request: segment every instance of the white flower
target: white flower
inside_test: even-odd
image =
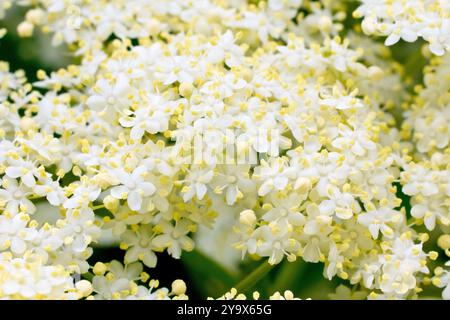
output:
[[[95,201],[99,196],[102,190],[98,186],[94,185],[84,185],[77,182],[74,187],[75,189],[71,197],[64,202],[63,206],[67,209],[71,209],[85,207],[91,202]]]
[[[215,185],[214,192],[220,194],[224,193],[225,197],[226,203],[230,206],[234,205],[239,199],[242,199],[243,195],[252,193],[255,189],[255,183],[250,179],[249,174],[250,165],[225,165],[221,166],[218,174],[213,180],[212,184]]]
[[[128,81],[125,77],[121,76],[113,83],[105,79],[99,79],[95,85],[94,90],[93,88],[94,93],[87,99],[86,103],[88,107],[94,110],[103,114],[107,114],[111,112],[120,111],[127,108],[131,103],[127,96],[130,94],[130,87]]]
[[[447,125],[450,120],[450,109],[446,108],[443,111],[432,107],[423,109],[411,114],[411,117],[414,121],[414,137],[417,141],[417,148],[420,152],[425,153],[435,148],[440,149],[444,149],[448,145],[450,138],[448,125]]]
[[[449,270],[444,270],[443,268],[439,267],[435,269],[435,276],[433,280],[433,284],[440,288],[445,288],[442,292],[442,298],[446,300],[450,300],[450,274]],[[448,261],[444,264],[447,268],[448,267],[450,266],[450,261]]]
[[[102,276],[93,276],[92,283],[94,292],[96,292],[95,299],[102,300],[120,299],[121,297],[120,293],[128,291],[129,292],[131,288],[130,285],[130,280],[125,278],[121,278],[115,279],[116,278],[108,279]]]
[[[194,241],[186,235],[191,231],[193,226],[192,222],[186,219],[183,219],[176,222],[174,227],[171,223],[164,221],[159,224],[161,233],[160,235],[156,235],[152,241],[152,243],[157,249],[162,250],[167,248],[167,250],[172,257],[179,259],[181,255],[181,250],[190,251],[194,248]]]
[[[127,33],[127,29],[124,24],[124,20],[128,18],[129,12],[124,12],[120,5],[119,7],[113,3],[111,3],[102,8],[102,11],[97,13],[97,17],[100,19],[97,26],[95,32],[98,36],[100,40],[106,40],[109,36],[113,34],[120,38],[125,38]]]
[[[415,274],[419,272],[424,273],[428,273],[429,271],[427,267],[422,264],[426,256],[422,249],[422,244],[416,244],[406,236],[402,235],[401,237],[395,239],[392,245],[389,249],[389,259],[383,258],[383,273],[381,277],[380,287],[384,293],[394,293],[400,295],[404,295],[411,289],[415,288],[417,282]]]
[[[26,139],[22,138],[15,139],[20,143],[29,148],[34,152],[40,161],[41,165],[49,165],[57,160],[58,156],[60,141],[51,135],[44,133],[35,133],[30,137]]]
[[[341,270],[342,270],[343,267],[344,257],[340,255],[338,250],[335,245],[332,245],[328,254],[328,259],[329,263],[327,267],[325,268],[324,272],[329,280],[331,280],[336,273]]]
[[[267,258],[270,265],[299,258],[311,263],[323,262],[325,278],[340,277],[364,292],[371,289],[370,298],[415,298],[429,279],[424,277],[436,252],[424,253],[422,241],[433,241],[448,230],[450,189],[448,163],[449,73],[449,5],[444,1],[363,0],[354,17],[361,17],[363,33],[384,35],[387,46],[401,40],[426,39],[430,51],[444,56],[432,58],[424,71],[423,86],[403,79],[406,63],[391,58],[390,49],[358,33],[343,29],[347,5],[333,1],[270,0],[266,1],[216,0],[40,1],[21,0],[16,4],[30,8],[18,33],[28,37],[35,27],[53,34],[53,44],[66,43],[77,57],[74,64],[48,74],[38,70],[38,83],[28,84],[23,71],[11,73],[7,63],[0,62],[0,292],[0,298],[185,299],[185,284],[178,280],[170,291],[148,276],[139,260],[152,269],[157,263],[156,252],[167,252],[175,259],[198,244],[214,258],[237,270],[239,254]],[[124,267],[119,261],[95,265],[97,246],[117,246],[125,252]],[[443,287],[448,286],[447,274],[438,268],[432,284]],[[73,284],[72,276],[83,275],[93,269],[93,290],[86,278]],[[291,291],[273,294],[272,299],[294,299]],[[246,298],[232,289],[224,298]],[[419,231],[421,223],[437,237]],[[236,154],[224,160],[223,154],[232,149]],[[30,220],[36,199],[38,215]],[[402,105],[404,112],[400,117],[394,108]],[[0,6],[0,16],[10,4]],[[350,39],[341,39],[338,34],[348,34]],[[445,241],[439,245],[448,252]]]
[[[31,188],[36,184],[36,178],[40,178],[41,173],[34,162],[28,160],[28,161],[21,159],[17,161],[10,161],[12,164],[8,166],[5,171],[6,176],[16,179],[19,178],[21,179],[22,183]]]
[[[116,278],[124,278],[130,280],[137,280],[143,270],[143,267],[141,263],[137,262],[129,264],[123,265],[119,261],[115,260],[114,260],[108,263],[108,271],[112,273]]]
[[[346,165],[341,163],[340,160],[342,158],[340,154],[336,152],[328,152],[324,151],[319,153],[314,153],[309,156],[300,159],[299,176],[318,180],[316,187],[315,187],[321,196],[327,196],[329,186],[332,181],[337,181],[343,184],[350,168]]]
[[[293,168],[287,166],[287,159],[279,158],[271,158],[269,162],[262,160],[260,166],[256,167],[254,171],[253,178],[254,178],[262,182],[258,190],[258,193],[261,197],[266,195],[273,190],[284,190],[287,186],[290,180],[295,176],[295,172]]]
[[[99,227],[95,223],[95,216],[93,211],[87,207],[83,209],[70,209],[68,210],[66,219],[57,221],[57,225],[59,226],[58,235],[63,239],[66,246],[70,246],[75,253],[83,253],[91,242],[95,241],[100,237],[101,231]]]
[[[11,260],[0,260],[0,266],[2,269],[2,273],[7,281],[0,281],[0,287],[5,298],[16,299],[36,299],[43,296],[49,299],[76,299],[78,295],[69,293],[74,288],[73,279],[64,269],[62,266],[44,266],[40,260],[35,261],[25,258],[16,258]]]
[[[30,232],[28,232],[27,227],[28,223],[30,219],[28,215],[22,214],[18,214],[12,218],[8,218],[4,216],[0,216],[0,250],[10,249],[15,255],[19,256],[23,254],[27,248],[26,240],[30,240]]]
[[[186,185],[182,189],[183,196],[183,200],[186,202],[190,200],[195,196],[201,201],[204,197],[208,189],[207,184],[213,179],[214,175],[214,171],[209,167],[202,168],[201,166],[193,166],[190,171],[187,175],[185,179],[183,180]]]
[[[128,173],[121,169],[115,170],[114,173],[120,184],[121,185],[113,187],[110,191],[112,196],[118,199],[127,199],[128,206],[133,210],[137,211],[141,209],[143,198],[148,197],[154,194],[156,190],[154,184],[150,182],[145,180],[145,176],[147,172],[147,168],[140,166],[132,171],[132,173]]]
[[[262,216],[262,219],[278,226],[281,230],[286,231],[293,226],[297,226],[296,227],[304,225],[305,221],[305,217],[300,210],[300,206],[306,197],[302,195],[296,193],[292,193],[286,197],[282,196],[275,196],[271,197],[271,201],[274,206]]]
[[[441,19],[436,14],[428,19],[428,23],[426,27],[419,30],[418,34],[430,43],[429,48],[432,53],[438,56],[443,56],[450,48],[450,36],[448,31],[450,27],[450,19],[446,18],[439,24],[434,23],[434,19]]]
[[[243,58],[243,53],[241,48],[235,44],[235,40],[234,35],[229,29],[221,36],[215,45],[211,47],[207,56],[207,61],[211,63],[218,63],[224,61],[230,67],[232,67],[240,65]],[[211,46],[208,43],[207,46]]]
[[[421,194],[426,197],[428,197],[437,194],[439,191],[438,185],[439,177],[437,173],[429,170],[422,166],[418,165],[410,164],[405,171],[401,173],[401,177],[404,182],[402,190],[405,194],[413,196],[414,195]]]
[[[343,219],[350,219],[354,213],[358,213],[360,211],[360,207],[358,203],[351,194],[346,192],[342,192],[335,187],[331,187],[328,196],[330,199],[325,200],[320,203],[319,208],[320,213],[324,215],[331,215],[335,214],[338,218]]]
[[[379,34],[388,36],[385,41],[385,45],[390,46],[402,39],[408,42],[414,42],[420,36],[430,43],[430,50],[437,55],[443,55],[450,45],[450,38],[448,34],[449,19],[448,15],[450,8],[446,5],[445,1],[435,1],[413,0],[405,2],[399,0],[393,1],[382,0],[378,1],[368,0],[363,0],[361,5],[353,14],[357,17],[363,17],[364,19],[362,23],[363,31],[368,34]]]
[[[367,292],[363,291],[364,290],[358,291],[354,291],[350,288],[346,286],[341,284],[336,288],[335,293],[329,294],[330,299],[335,300],[364,300],[367,296]]]
[[[368,152],[372,151],[376,148],[376,144],[371,140],[368,132],[364,129],[356,128],[352,129],[344,125],[339,125],[339,135],[332,143],[333,146],[343,151],[349,150],[357,156],[364,156]]]
[[[256,229],[253,233],[251,238],[246,243],[248,250],[249,254],[257,254],[261,256],[269,257],[269,264],[277,264],[283,259],[284,255],[288,255],[288,251],[294,251],[297,246],[290,241],[284,236],[287,234],[280,232],[274,232],[269,226],[265,225]]]
[[[37,185],[33,188],[34,192],[39,196],[45,196],[50,204],[54,206],[60,206],[66,199],[64,192],[61,187],[59,182],[47,178],[41,184]]]
[[[321,214],[317,205],[313,204],[309,204],[306,208],[307,216],[307,220],[303,229],[303,234],[300,235],[300,241],[304,246],[302,252],[302,256],[305,261],[314,263],[319,262],[323,258],[323,254],[328,250],[330,241],[328,235],[332,232],[333,228],[331,225],[332,221],[331,217]]]
[[[361,108],[364,106],[359,99],[355,97],[356,93],[354,92],[350,93],[349,95],[342,91],[342,89],[337,86],[333,87],[333,91],[332,95],[323,94],[321,104],[330,107],[335,108],[339,110],[343,110],[357,108]]]
[[[401,213],[393,209],[386,207],[382,207],[371,211],[360,213],[358,216],[358,222],[367,227],[371,234],[374,239],[377,239],[380,231],[385,237],[391,238],[394,234],[392,226],[394,227],[403,221]]]
[[[19,184],[16,179],[12,179],[7,177],[3,177],[2,182],[2,189],[0,189],[0,205],[3,206],[5,211],[15,216],[19,211],[32,214],[36,210],[35,206],[27,197],[32,196],[32,190],[23,184]]]
[[[157,248],[153,245],[153,241],[154,235],[151,225],[140,225],[139,229],[135,231],[128,230],[123,235],[122,233],[121,238],[126,245],[127,249],[124,260],[128,264],[140,260],[148,267],[152,268],[156,266],[157,260],[156,254],[152,251]]]
[[[440,196],[431,196],[422,201],[418,202],[412,206],[411,213],[412,216],[418,219],[423,219],[425,225],[427,229],[431,231],[435,229],[436,224],[437,220],[446,226],[450,225],[450,212],[448,208]],[[415,203],[416,201],[412,202]]]
[[[159,132],[163,132],[167,130],[168,126],[169,116],[162,111],[156,110],[155,111],[144,109],[139,109],[133,112],[126,118],[122,118],[119,120],[121,125],[125,127],[131,127],[130,136],[133,140],[140,140],[146,131],[151,134],[155,134]]]

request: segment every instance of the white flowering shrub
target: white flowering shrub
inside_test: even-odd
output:
[[[265,277],[267,298],[292,300],[301,291],[290,287],[305,264],[319,266],[324,279],[333,281],[330,299],[385,299],[450,298],[449,280],[450,231],[450,6],[447,0],[415,1],[209,0],[51,1],[0,1],[0,18],[19,13],[16,33],[24,38],[49,34],[53,46],[45,50],[66,50],[74,62],[59,70],[37,71],[37,80],[28,82],[26,73],[3,61],[0,65],[0,298],[13,299],[187,299],[193,278],[172,274],[173,283],[161,287],[151,274],[160,267],[169,268],[179,259],[189,265],[209,262],[219,270],[227,270],[243,279],[210,298],[225,299],[261,298],[258,285]],[[106,248],[116,248],[120,257],[97,254]],[[267,274],[274,265],[281,265],[277,280]],[[405,61],[395,56],[405,47],[411,60]],[[415,42],[419,37],[425,41],[388,47],[401,40]],[[253,266],[252,260],[262,261],[253,272],[242,266]],[[297,288],[307,285],[300,276],[296,281]]]
[[[401,39],[408,42],[414,42],[420,37],[430,43],[430,51],[436,55],[441,56],[450,48],[450,37],[449,33],[450,25],[450,16],[449,18],[450,5],[448,1],[444,0],[434,0],[430,1],[424,0],[393,1],[387,0],[361,0],[362,4],[354,13],[354,17],[363,17],[362,28],[366,34],[378,34],[388,36],[385,41],[386,46],[393,45]]]

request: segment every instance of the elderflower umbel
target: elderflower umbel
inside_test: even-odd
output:
[[[400,130],[391,111],[406,94],[398,66],[383,47],[357,33],[342,33],[346,5],[330,1],[211,1],[164,0],[160,1],[23,1],[17,4],[31,8],[18,28],[20,36],[29,37],[37,27],[53,35],[53,45],[67,43],[79,62],[48,74],[39,70],[37,83],[29,84],[21,71],[12,73],[6,63],[0,63],[0,268],[6,270],[0,280],[2,298],[130,299],[187,299],[185,283],[177,279],[169,291],[141,270],[157,266],[157,252],[167,251],[176,260],[196,246],[237,262],[236,256],[211,241],[222,241],[238,254],[266,258],[271,265],[300,258],[311,263],[323,262],[325,278],[339,277],[369,293],[368,298],[412,298],[418,293],[436,253],[424,251],[426,237],[416,232],[415,226],[424,223],[427,230],[444,233],[449,224],[449,130],[448,60],[449,33],[448,7],[441,0],[432,6],[425,1],[363,1],[354,16],[363,17],[363,32],[387,35],[386,45],[424,38],[437,56],[424,70],[424,85],[415,87],[414,96],[406,103]],[[107,229],[125,254],[123,263],[115,260],[105,264],[88,260]],[[32,220],[43,201],[59,211],[57,219],[40,222]],[[448,287],[447,273],[439,269],[432,281],[438,287]],[[72,276],[93,272],[93,281],[83,279],[75,283]],[[290,290],[270,296],[274,299],[294,299]],[[234,288],[221,298],[244,299]],[[11,3],[0,4],[0,18]],[[410,210],[400,195],[410,196]],[[213,238],[204,231],[212,226]]]

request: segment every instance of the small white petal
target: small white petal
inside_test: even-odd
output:
[[[127,202],[130,209],[136,211],[140,210],[142,205],[142,198],[139,192],[135,191],[133,191],[129,193],[127,198]]]

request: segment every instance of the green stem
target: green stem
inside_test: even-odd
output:
[[[413,53],[408,56],[407,59],[404,69],[406,73],[405,77],[410,77],[412,81],[417,81],[421,74],[423,65],[425,64],[425,60],[424,56],[423,56],[420,48],[416,48],[413,52]]]
[[[305,262],[301,260],[294,261],[296,262],[291,262],[285,261],[275,280],[273,284],[273,288],[271,292],[279,291],[283,291],[289,288],[293,283],[300,282],[298,280],[302,279],[307,266]]]
[[[92,273],[88,272],[87,272],[83,274],[82,274],[81,278],[84,279],[91,281],[92,281],[92,280],[94,276]]]
[[[100,204],[102,205],[92,206],[92,208],[91,206],[92,210],[96,211],[94,210],[98,210],[106,207],[105,206],[104,204]]]
[[[246,277],[238,283],[235,287],[236,289],[239,293],[248,291],[250,289],[260,281],[274,266],[275,265],[271,265],[266,261],[264,261],[259,267],[254,270]]]
[[[36,200],[44,198],[43,196],[33,195],[29,197],[28,196],[28,200]]]

